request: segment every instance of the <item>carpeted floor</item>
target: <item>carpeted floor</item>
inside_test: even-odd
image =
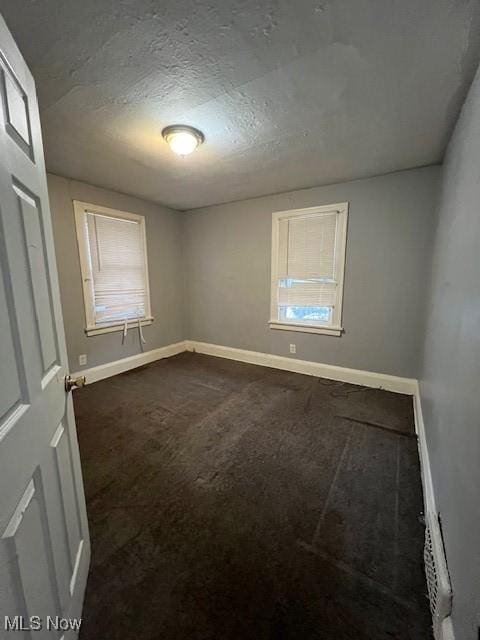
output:
[[[422,563],[423,528],[419,519],[423,506],[411,397],[196,354],[184,353],[97,383],[74,394],[93,551],[81,640],[402,640],[430,638],[430,621]]]

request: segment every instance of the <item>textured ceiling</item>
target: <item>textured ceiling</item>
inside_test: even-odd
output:
[[[37,80],[48,170],[182,209],[352,179],[441,161],[445,145],[479,58],[478,0],[176,0],[1,0],[0,8]],[[166,124],[186,123],[203,130],[207,142],[185,160],[173,155],[159,134]]]

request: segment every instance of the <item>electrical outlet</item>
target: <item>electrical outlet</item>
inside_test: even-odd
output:
[[[290,353],[292,354],[296,354],[296,344],[292,344],[288,345],[290,346]]]
[[[83,366],[87,364],[87,355],[85,354],[81,354],[83,355],[79,355],[78,359],[79,363],[79,365]]]

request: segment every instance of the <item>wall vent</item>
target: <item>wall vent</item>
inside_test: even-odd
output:
[[[427,514],[426,519],[424,558],[426,577],[435,638],[439,640],[442,638],[442,622],[451,612],[451,607],[452,595],[450,581],[447,566],[439,520],[437,514]]]

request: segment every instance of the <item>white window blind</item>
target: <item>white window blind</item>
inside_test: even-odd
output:
[[[82,203],[75,203],[77,228],[83,279],[87,325],[87,331],[107,326],[122,325],[126,321],[151,320],[145,238],[145,225],[143,216],[96,207]]]
[[[289,328],[293,326],[319,328],[325,328],[338,335],[341,329],[341,307],[343,288],[343,271],[345,248],[347,204],[286,212],[273,214],[272,251],[272,317],[270,323],[274,328]]]

